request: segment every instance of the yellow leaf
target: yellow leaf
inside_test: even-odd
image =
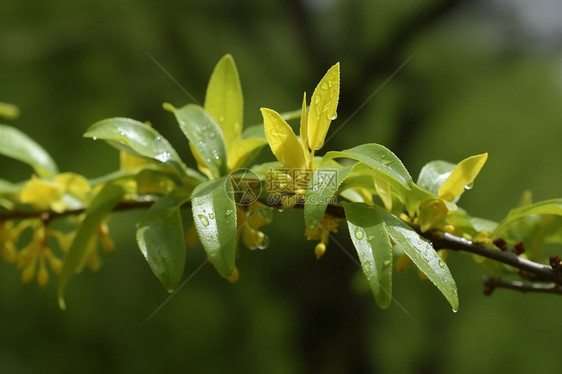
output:
[[[33,176],[25,185],[21,192],[20,197],[21,202],[24,203],[31,204],[41,209],[46,209],[61,199],[64,191],[62,186],[58,183],[51,181],[43,180]]]
[[[308,145],[311,150],[317,150],[322,147],[332,119],[335,118],[339,98],[340,84],[340,71],[339,62],[329,69],[317,86],[311,98],[311,102],[308,114]]]
[[[1,102],[0,103],[0,117],[3,117],[9,119],[16,119],[18,118],[20,113],[18,107],[12,104]]]
[[[305,157],[303,149],[297,137],[290,126],[284,121],[278,113],[273,110],[265,108],[261,108],[262,115],[264,119],[265,133],[272,151],[275,156],[285,167],[298,169],[306,167]]]
[[[446,218],[448,211],[448,209],[445,203],[442,199],[433,199],[424,201],[420,205],[420,210],[418,218],[418,223],[422,232],[425,232]]]
[[[232,143],[231,148],[228,152],[227,163],[227,167],[229,172],[237,169],[241,167],[247,159],[255,151],[267,143],[266,139],[254,138],[247,139],[241,139],[236,141]]]
[[[308,124],[306,98],[306,91],[303,96],[302,109],[301,117],[300,122],[300,132],[301,142],[302,142],[305,155],[306,164],[311,168],[310,162],[312,158],[312,155],[308,147]]]
[[[391,187],[389,182],[381,178],[374,176],[374,181],[375,189],[378,195],[382,201],[386,209],[389,213],[392,209],[392,200]]]
[[[199,171],[205,175],[210,179],[214,179],[214,177],[211,171],[206,165],[204,161],[199,154],[196,149],[194,145],[190,142],[188,143],[189,147],[197,163]]]
[[[213,72],[209,81],[206,93],[204,108],[217,122],[223,132],[227,152],[234,145],[233,141],[241,138],[243,115],[243,99],[241,86],[237,69],[234,60],[230,54],[227,54],[218,62]]]
[[[470,188],[474,180],[487,160],[488,153],[481,154],[469,157],[463,160],[456,166],[447,179],[441,186],[438,192],[438,196],[444,200],[451,201],[460,196],[466,189]]]
[[[65,173],[61,173],[55,177],[55,181],[61,185],[66,193],[70,194],[84,201],[88,196],[91,190],[91,187],[86,178],[81,175],[70,172]]]

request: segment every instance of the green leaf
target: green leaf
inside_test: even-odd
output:
[[[225,144],[225,140],[222,132],[219,126],[211,116],[200,106],[193,104],[186,105],[178,109],[168,103],[164,103],[164,108],[175,115],[181,129],[184,134],[191,143],[206,166],[210,169],[213,176],[217,178],[226,174],[227,170],[227,161]]]
[[[506,218],[498,224],[491,237],[496,237],[513,222],[526,216],[533,215],[553,215],[562,216],[562,199],[552,199],[516,208],[510,211]]]
[[[385,147],[381,145],[373,143],[368,143],[346,150],[337,152],[333,151],[329,152],[323,157],[328,158],[350,158],[362,162],[370,167],[382,177],[388,177],[397,182],[403,187],[407,189],[411,189],[412,179],[408,172],[400,160],[389,150]],[[389,178],[385,178],[390,182]]]
[[[397,217],[384,211],[383,209],[376,207],[379,213],[383,218],[386,224],[389,235],[392,239],[414,263],[442,293],[451,305],[454,311],[458,310],[459,303],[458,300],[457,286],[446,264],[439,256],[431,244],[423,239],[410,227]]]
[[[428,163],[421,169],[418,179],[417,184],[420,187],[437,196],[440,187],[447,179],[450,175],[453,170],[456,166],[456,164],[440,160],[436,160]]]
[[[264,124],[258,124],[260,125],[256,125],[250,126],[245,128],[242,134],[242,139],[245,139],[254,138],[266,140],[267,139],[266,137]]]
[[[185,189],[179,189],[173,191],[168,195],[162,197],[141,216],[137,225],[136,238],[139,248],[153,272],[168,292],[173,292],[180,282],[184,269],[186,257],[185,241],[179,208],[190,198],[189,191]]]
[[[170,167],[181,176],[186,175],[186,168],[175,150],[167,140],[151,127],[133,119],[123,118],[110,118],[98,122],[89,127],[84,136],[94,139],[101,139],[106,141],[111,145],[118,149],[126,151],[134,155],[151,159],[156,160]]]
[[[311,229],[315,228],[322,218],[326,209],[339,187],[350,172],[354,167],[354,165],[348,166],[331,166],[328,168],[324,166],[328,163],[323,161],[315,171],[312,177],[306,192],[304,210],[305,225]]]
[[[218,62],[212,74],[207,88],[204,106],[205,110],[213,117],[222,130],[227,151],[231,149],[233,140],[240,139],[242,133],[243,113],[243,98],[241,86],[237,69],[234,60],[230,54],[227,54]]]
[[[377,304],[382,308],[387,308],[390,304],[392,300],[392,262],[393,260],[392,247],[384,220],[374,207],[371,207],[363,203],[345,203],[344,208],[351,238],[356,249],[361,263],[362,269],[369,283]]]
[[[37,143],[19,130],[10,126],[0,124],[0,154],[26,163],[32,167],[37,175],[41,177],[49,178],[58,174],[58,169],[55,163],[48,153]]]
[[[209,258],[221,276],[227,278],[231,275],[235,268],[236,236],[237,232],[236,209],[232,184],[229,177],[224,177],[219,179],[205,182],[197,186],[193,192],[192,197],[192,211],[195,226],[202,244]]]
[[[87,248],[90,241],[96,233],[99,226],[106,217],[119,202],[125,193],[124,188],[118,184],[106,184],[92,200],[85,213],[85,217],[78,229],[71,245],[64,258],[62,270],[59,281],[58,291],[59,307],[64,310],[66,307],[64,299],[64,290],[71,277],[81,268],[87,254]]]
[[[12,120],[18,118],[20,113],[20,112],[18,107],[12,104],[1,102],[0,103],[0,117],[4,117],[4,118]]]
[[[249,138],[247,139],[240,139],[233,143],[231,148],[228,154],[228,160],[227,164],[229,172],[246,166],[255,159],[261,150],[267,143],[267,139],[253,138]]]

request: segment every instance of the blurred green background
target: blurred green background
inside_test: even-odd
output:
[[[245,125],[258,124],[261,105],[281,111],[299,109],[303,91],[310,93],[329,66],[341,61],[342,83],[338,120],[332,124],[331,137],[322,151],[344,149],[365,142],[380,142],[396,152],[414,176],[429,160],[440,159],[456,162],[470,155],[488,151],[490,157],[473,190],[465,194],[460,204],[475,215],[500,220],[528,188],[537,200],[562,197],[562,67],[561,3],[555,0],[523,1],[406,0],[398,2],[360,0],[222,1],[9,1],[0,5],[0,100],[17,104],[23,114],[11,123],[38,141],[51,153],[62,171],[74,171],[93,178],[118,168],[118,152],[104,144],[80,136],[92,122],[116,115],[151,121],[189,163],[188,148],[171,115],[160,108],[164,100],[180,106],[192,100],[162,71],[161,66],[200,103],[212,68],[221,56],[231,52],[237,63],[245,93]],[[196,271],[205,259],[200,246],[189,250],[185,279],[196,272],[171,300],[141,257],[134,240],[134,224],[139,212],[115,214],[110,223],[118,250],[104,257],[101,272],[85,272],[73,280],[67,292],[67,312],[58,310],[53,280],[46,289],[21,284],[19,270],[0,263],[0,373],[78,372],[87,373],[161,372],[298,373],[396,373],[555,372],[559,370],[562,298],[497,290],[492,297],[482,296],[481,270],[467,255],[451,254],[449,264],[460,290],[461,309],[455,315],[433,285],[419,281],[415,270],[394,277],[395,303],[387,310],[379,310],[361,282],[356,265],[333,243],[319,263],[313,258],[314,243],[304,241],[302,212],[280,213],[266,230],[272,241],[266,252],[242,250],[238,265],[242,276],[237,284],[227,284],[209,264]],[[0,177],[14,181],[30,178],[31,169],[4,157],[0,161]],[[352,254],[353,250],[344,225],[335,239]],[[168,301],[153,317],[146,321],[164,301]]]

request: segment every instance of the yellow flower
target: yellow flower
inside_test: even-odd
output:
[[[24,220],[14,227],[14,223],[11,221],[0,221],[0,254],[6,263],[13,263],[16,259],[17,253],[16,244],[19,239],[21,233],[25,228],[29,226],[30,222],[29,220]]]
[[[329,237],[330,233],[337,233],[337,229],[339,225],[340,218],[335,217],[328,214],[325,214],[317,226],[313,229],[305,228],[305,235],[308,240],[320,240],[320,241],[315,248],[315,254],[317,259],[320,259],[326,251],[326,246],[329,242]]]
[[[106,253],[113,252],[115,247],[112,240],[109,235],[108,227],[106,222],[103,222],[98,226],[97,235],[92,236],[89,242],[86,250],[85,261],[85,265],[87,265],[90,270],[95,271],[99,270],[101,266],[101,260],[98,249],[98,240]]]
[[[268,236],[259,230],[262,226],[269,224],[272,220],[272,209],[258,202],[255,202],[249,206],[247,210],[245,210],[241,207],[237,205],[237,217],[238,227],[241,227],[241,231],[242,239],[246,247],[252,250],[258,249],[263,250],[267,248],[269,244],[269,240]]]
[[[300,126],[300,140],[280,114],[273,110],[265,108],[261,109],[264,122],[266,136],[273,153],[285,168],[298,169],[313,168],[313,158],[315,150],[319,150],[322,146],[332,120],[335,120],[340,88],[340,73],[339,62],[329,69],[316,88],[311,98],[310,108],[307,112],[306,101],[306,93],[304,93]]]
[[[62,261],[54,255],[50,248],[48,248],[46,238],[48,233],[43,223],[40,221],[35,229],[29,244],[18,253],[17,267],[22,270],[22,282],[27,283],[33,280],[37,273],[37,281],[39,286],[43,287],[48,283],[49,275],[46,264],[48,263],[53,273],[60,274],[62,267]]]

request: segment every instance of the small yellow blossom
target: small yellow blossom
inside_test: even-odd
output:
[[[241,231],[242,239],[246,247],[253,250],[256,249],[266,249],[269,244],[269,238],[263,232],[259,231],[261,227],[270,223],[272,219],[272,210],[259,202],[255,202],[249,206],[247,210],[242,209],[242,207],[237,207],[237,217],[238,227],[242,227]]]
[[[19,239],[21,233],[25,228],[29,226],[30,222],[29,220],[25,220],[14,226],[13,221],[0,221],[0,254],[6,263],[12,263],[16,260],[17,252],[16,244]]]
[[[97,235],[92,236],[87,246],[85,258],[85,265],[87,265],[90,270],[95,271],[99,270],[101,266],[101,258],[99,254],[98,247],[98,243],[99,241],[104,251],[104,252],[108,253],[113,251],[115,247],[113,242],[109,235],[108,227],[106,222],[103,222],[98,226]]]
[[[315,254],[318,260],[322,257],[326,250],[326,247],[329,242],[330,233],[337,233],[338,228],[340,219],[326,213],[318,224],[314,229],[305,228],[305,235],[308,240],[321,240],[315,248]]]
[[[43,287],[48,283],[49,275],[46,265],[48,263],[53,273],[60,274],[62,267],[62,261],[54,255],[50,248],[48,248],[46,239],[47,235],[47,231],[43,223],[41,222],[36,224],[30,243],[18,253],[17,267],[22,270],[22,282],[27,283],[33,280],[37,273],[37,281],[39,286]]]

